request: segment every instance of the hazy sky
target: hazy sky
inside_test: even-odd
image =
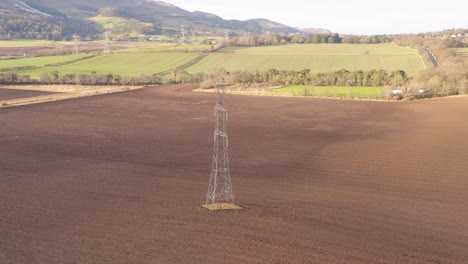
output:
[[[229,1],[201,0],[167,0],[165,1],[190,11],[203,11],[216,14],[225,19],[235,19],[244,20],[252,18],[267,18],[290,26],[299,27],[327,28],[334,32],[349,34],[368,34],[413,33],[433,31],[455,28],[468,28],[468,0],[446,0],[442,1],[428,0],[389,0],[383,1],[373,0],[323,0],[319,1],[291,0],[233,0]]]

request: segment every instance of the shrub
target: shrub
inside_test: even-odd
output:
[[[215,84],[213,80],[206,80],[200,83],[200,88],[203,89],[207,89],[214,88],[215,86]]]

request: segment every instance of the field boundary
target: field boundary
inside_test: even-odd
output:
[[[14,67],[4,68],[0,68],[0,72],[23,71],[26,70],[32,70],[39,69],[47,67],[52,67],[63,66],[68,65],[73,63],[82,61],[90,59],[99,56],[96,54],[93,55],[87,56],[72,60],[58,63],[49,64],[45,64],[41,66],[28,66]]]
[[[174,71],[175,70],[184,70],[196,64],[209,55],[207,54],[203,54],[199,55],[187,63],[185,64],[169,70],[167,70],[156,74],[165,75],[166,75]]]
[[[63,62],[59,63],[50,64],[46,64],[42,67],[49,67],[62,66],[78,62],[90,59],[99,56],[96,54],[88,56],[87,56],[73,60]]]
[[[358,101],[381,102],[391,103],[400,102],[404,100],[389,100],[379,99],[359,98],[333,97],[309,95],[309,96],[291,94],[289,93],[275,93],[268,90],[274,89],[279,87],[271,87],[266,89],[258,90],[234,90],[226,89],[225,93],[236,95],[252,96],[275,97],[287,97],[298,98],[321,99],[335,100]],[[199,88],[192,90],[192,92],[207,93],[216,93],[215,88],[206,89]]]
[[[8,108],[26,105],[34,104],[64,100],[99,95],[123,92],[142,89],[146,87],[142,86],[119,86],[121,87],[113,86],[64,86],[59,85],[55,86],[48,86],[44,88],[41,86],[9,86],[3,88],[12,89],[23,90],[40,91],[55,92],[54,94],[37,96],[31,97],[20,98],[8,100],[4,100],[0,101],[0,109],[4,108]]]

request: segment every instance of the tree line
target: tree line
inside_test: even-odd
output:
[[[450,42],[442,38],[425,38],[423,34],[417,35],[400,35],[394,40],[397,44],[417,49],[424,59],[427,69],[418,72],[407,85],[410,92],[415,93],[419,90],[429,91],[435,95],[441,96],[467,94],[468,92],[468,60],[456,54],[455,50],[451,47]],[[439,67],[435,68],[430,61],[424,49],[429,49],[435,56],[439,63]]]
[[[212,80],[217,78],[217,76],[223,75],[229,83],[250,85],[262,83],[272,85],[303,85],[326,86],[383,86],[387,85],[396,86],[403,86],[409,79],[404,71],[398,71],[388,72],[384,70],[358,71],[350,71],[343,69],[338,71],[326,73],[315,73],[308,69],[304,69],[300,71],[294,71],[278,70],[273,68],[266,71],[258,71],[254,72],[244,71],[237,71],[229,72],[223,69],[218,69],[210,72],[191,74],[184,70],[177,69],[162,77],[158,74],[127,77],[111,74],[100,74],[93,72],[86,74],[60,74],[57,70],[45,72],[38,78],[33,78],[29,76],[19,75],[13,72],[5,73],[0,73],[0,84],[69,84],[92,85],[146,85],[164,83],[201,83],[208,80]]]
[[[388,43],[393,41],[393,36],[385,35],[364,36],[346,35],[342,36],[336,33],[332,34],[314,34],[310,35],[298,34],[269,34],[258,36],[250,35],[231,38],[226,44],[238,46],[255,46],[274,45],[297,44],[320,44],[324,43],[345,44],[369,44]]]
[[[70,73],[61,75],[57,70],[42,73],[39,78],[33,78],[27,75],[18,75],[16,72],[0,73],[0,84],[16,85],[27,84],[45,84],[49,85],[56,84],[81,85],[139,85],[144,85],[157,84],[161,83],[161,76],[157,75],[126,76],[123,76],[115,74],[99,74],[95,72],[92,72],[88,74],[70,74]]]
[[[323,73],[313,72],[309,69],[305,69],[298,71],[270,69],[265,71],[257,71],[253,72],[247,71],[235,71],[229,72],[221,68],[205,73],[191,74],[180,69],[176,74],[165,76],[164,81],[171,83],[199,83],[216,79],[219,76],[224,76],[227,82],[233,84],[244,84],[248,85],[267,84],[271,86],[306,85],[321,86],[390,86],[397,87],[405,85],[410,79],[404,71],[394,71],[390,72],[376,69],[368,71],[356,70],[358,71],[349,71],[345,69],[333,72]]]

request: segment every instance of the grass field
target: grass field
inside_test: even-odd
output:
[[[365,98],[384,98],[384,91],[383,87],[356,87],[334,86],[305,86],[299,85],[297,86],[290,86],[282,88],[275,89],[271,90],[276,93],[287,93],[296,95],[309,96],[315,96],[338,97],[342,97]]]
[[[47,46],[50,42],[46,40],[4,40],[0,41],[0,48],[4,48],[23,47],[30,47],[43,46]]]
[[[36,67],[42,67],[47,64],[52,64],[63,63],[69,61],[73,61],[90,55],[86,54],[79,54],[75,55],[52,56],[37,57],[20,59],[8,60],[0,60],[0,69],[18,67],[23,67],[27,66]]]
[[[241,70],[253,71],[274,68],[281,70],[299,70],[307,68],[315,72],[325,72],[336,71],[344,68],[351,71],[356,70],[384,69],[389,71],[396,70],[404,70],[407,74],[412,75],[419,70],[424,69],[424,64],[421,58],[415,50],[388,44],[365,45],[353,44],[311,44],[309,45],[297,45],[254,47],[228,47],[208,56],[199,63],[189,68],[188,71],[192,73],[203,72],[216,68],[222,67],[230,71]]]
[[[151,30],[153,26],[151,23],[144,23],[140,21],[132,19],[128,19],[119,17],[110,17],[99,15],[88,19],[95,22],[103,29],[111,29],[113,36],[117,36],[125,34],[126,35],[128,34],[134,36],[138,36],[138,34],[142,33],[148,30]]]
[[[176,68],[189,62],[198,56],[194,53],[156,53],[143,52],[139,53],[118,53],[98,56],[93,58],[61,66],[49,67],[44,67],[36,69],[18,72],[23,75],[40,76],[42,72],[56,70],[61,74],[78,74],[91,73],[93,70],[99,74],[109,74],[107,73],[118,74],[124,76],[130,76],[159,73],[165,71]]]
[[[459,48],[455,49],[455,51],[457,54],[458,55],[464,56],[468,56],[468,48]]]
[[[424,69],[424,63],[415,50],[388,44],[365,45],[329,44],[309,44],[303,45],[267,46],[259,47],[227,47],[212,53],[187,69],[191,73],[205,72],[218,68],[224,68],[229,71],[241,70],[252,71],[261,71],[273,68],[281,70],[295,70],[310,69],[314,72],[328,72],[343,69],[352,70],[362,70],[383,69],[388,71],[397,70],[404,70],[410,76],[420,69]],[[40,76],[44,71],[57,70],[62,74],[71,73],[81,74],[93,71],[104,74],[109,73],[127,76],[158,73],[170,70],[188,63],[204,51],[212,49],[209,45],[178,45],[171,43],[162,44],[155,42],[113,42],[112,45],[117,45],[120,50],[113,50],[114,53],[59,66],[44,66],[48,64],[63,63],[93,54],[70,55],[51,57],[42,57],[0,61],[0,68],[6,68],[32,66],[37,68],[17,72],[23,75]],[[0,47],[43,46],[51,44],[44,41],[20,41],[0,41]],[[99,41],[93,42],[81,42],[82,47],[101,45]],[[56,45],[67,45],[69,50],[72,42],[57,42]]]

